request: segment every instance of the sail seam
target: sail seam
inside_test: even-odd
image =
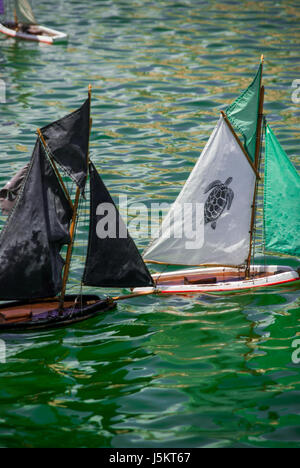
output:
[[[52,152],[49,147],[46,141],[45,142],[45,148],[50,156],[61,166],[66,173],[73,181],[77,186],[78,184],[78,182],[75,177],[67,167],[61,164]]]
[[[234,136],[237,143],[238,144],[247,160],[256,176],[257,180],[258,179],[260,178],[259,174],[252,161],[250,157],[240,141],[233,127],[232,126],[230,121],[228,117],[224,112],[225,111],[221,111],[221,113],[225,121],[233,135]]]

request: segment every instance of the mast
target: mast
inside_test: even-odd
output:
[[[14,0],[14,4],[15,20],[17,24],[20,23],[26,25],[37,24],[32,8],[29,2],[29,0]]]
[[[81,193],[81,189],[77,186],[74,204],[73,209],[73,213],[70,230],[70,242],[68,247],[65,266],[64,271],[63,280],[63,284],[60,299],[60,308],[61,310],[64,306],[65,297],[67,284],[69,276],[70,267],[72,256],[75,238],[78,213],[79,202]],[[90,105],[91,107],[91,98],[92,88],[90,84],[88,90],[88,96]],[[90,118],[90,133],[91,131],[92,121]],[[89,159],[89,150],[86,157]]]
[[[14,6],[14,20],[17,27],[18,25],[18,19],[17,15],[16,6]]]
[[[256,141],[254,165],[257,173],[259,173],[260,159],[259,157],[260,153],[262,134],[263,107],[264,105],[264,86],[262,86],[262,80],[264,59],[264,55],[262,55],[261,58],[262,71],[261,76],[260,88],[259,109],[257,125]],[[256,202],[258,187],[258,178],[256,181],[252,205],[252,212],[250,230],[250,244],[249,253],[247,259],[246,267],[245,272],[245,277],[248,278],[250,277],[250,267],[252,255],[253,242],[254,234],[254,229],[256,217]]]
[[[244,147],[229,120],[226,114],[223,110],[221,110],[221,114],[233,135],[236,141],[240,147],[247,160],[255,173],[257,178],[259,178],[259,173],[256,166],[253,163]]]
[[[56,175],[63,189],[67,199],[73,211],[74,206],[69,193],[59,172],[53,158],[48,150],[46,142],[42,133],[40,129],[37,129],[37,133],[46,153],[50,160]]]

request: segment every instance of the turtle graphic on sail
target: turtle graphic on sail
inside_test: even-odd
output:
[[[204,210],[204,220],[205,224],[211,223],[211,228],[216,230],[217,220],[222,214],[225,209],[230,210],[231,205],[234,197],[234,192],[228,187],[234,178],[230,177],[223,184],[220,180],[216,180],[209,184],[204,193],[206,193],[212,190],[208,198],[205,203]]]

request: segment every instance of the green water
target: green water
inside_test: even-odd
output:
[[[292,81],[300,78],[300,1],[223,1],[171,0],[49,1],[37,1],[35,11],[40,22],[70,33],[69,45],[51,47],[0,38],[0,77],[7,84],[7,104],[1,104],[0,125],[0,185],[27,160],[34,143],[34,133],[37,128],[73,110],[85,99],[89,82],[93,84],[93,127],[91,155],[113,195],[126,194],[131,202],[173,201],[180,190],[218,118],[218,110],[229,104],[254,76],[261,52],[265,54],[266,114],[280,141],[299,170],[299,125],[300,105],[292,102]],[[293,341],[300,338],[299,291],[291,289],[215,299],[199,297],[141,298],[121,303],[115,312],[61,330],[1,336],[7,346],[7,363],[0,365],[0,447],[55,447],[300,447],[300,364],[292,363]],[[81,264],[78,258],[72,270],[71,289],[80,281]],[[80,225],[78,242],[85,238],[86,226]],[[141,249],[149,243],[145,236],[136,240]]]

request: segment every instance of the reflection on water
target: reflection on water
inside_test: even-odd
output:
[[[91,146],[92,157],[115,198],[122,192],[133,202],[171,202],[179,192],[216,122],[219,110],[227,105],[248,85],[255,72],[261,53],[265,54],[266,115],[289,156],[299,169],[299,106],[291,101],[293,79],[299,78],[299,26],[300,6],[297,1],[272,2],[137,0],[126,2],[119,0],[85,2],[84,7],[75,0],[54,3],[43,0],[35,6],[40,21],[70,33],[68,46],[48,47],[0,39],[1,78],[7,85],[7,104],[1,104],[0,129],[0,185],[27,161],[34,144],[36,129],[72,110],[85,99],[89,82],[93,84],[93,130]],[[214,298],[201,297],[143,298],[122,303],[115,312],[63,330],[4,336],[7,346],[7,364],[0,364],[0,446],[88,446],[92,447],[163,446],[261,446],[299,446],[299,367],[291,362],[292,342],[299,334],[299,292],[291,288],[281,292]],[[87,224],[79,225],[76,262],[73,266],[71,288],[79,282]],[[141,249],[147,245],[148,239],[141,238],[136,241]]]

